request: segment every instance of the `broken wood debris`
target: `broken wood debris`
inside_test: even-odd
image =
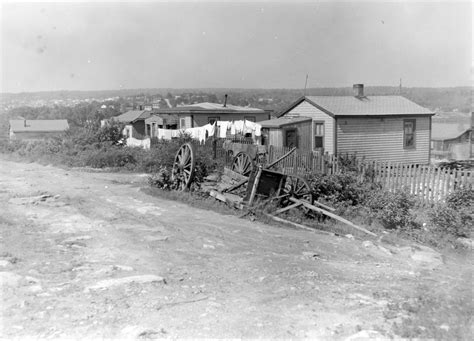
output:
[[[364,228],[360,227],[345,219],[339,216],[324,209],[320,208],[319,208],[304,201],[293,198],[288,199],[295,203],[299,203],[310,209],[323,214],[339,221],[358,230],[366,233],[373,236],[377,236],[376,234]]]

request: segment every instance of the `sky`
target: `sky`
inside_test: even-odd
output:
[[[102,90],[144,88],[303,88],[308,74],[308,87],[346,87],[361,82],[368,86],[385,85],[399,86],[400,78],[405,87],[432,87],[471,86],[473,55],[471,2],[415,2],[411,1],[377,2],[372,1],[246,2],[229,1],[217,2],[192,1],[184,3],[147,1],[138,3],[110,2],[63,2],[31,3],[4,1],[1,6],[0,37],[1,92],[20,92],[66,90]]]

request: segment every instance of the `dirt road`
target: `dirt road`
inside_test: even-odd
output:
[[[29,336],[49,338],[77,337],[146,338],[216,337],[221,338],[345,338],[351,335],[392,335],[391,326],[400,316],[386,317],[387,306],[396,298],[413,295],[422,283],[428,282],[446,286],[463,279],[446,275],[450,265],[430,260],[424,263],[402,248],[340,237],[262,224],[189,207],[185,205],[148,196],[139,190],[147,181],[143,175],[88,172],[4,161],[0,162],[0,219],[1,239],[0,266],[2,285],[2,336],[7,338]]]

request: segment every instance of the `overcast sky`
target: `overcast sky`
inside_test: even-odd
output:
[[[404,86],[420,86],[433,87],[471,85],[472,47],[472,10],[470,1],[433,3],[419,2],[314,2],[299,3],[279,2],[243,3],[235,2],[217,3],[196,1],[191,3],[150,2],[134,3],[109,2],[98,4],[87,2],[65,3],[3,3],[1,10],[1,92],[64,90],[91,90],[133,88],[161,88],[217,87],[234,88],[303,88],[307,73],[310,87],[351,86],[354,82],[369,85],[397,85],[402,77]]]

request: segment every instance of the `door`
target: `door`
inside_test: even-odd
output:
[[[292,148],[297,147],[297,130],[295,129],[287,129],[284,131],[285,143],[285,147],[287,147]]]

